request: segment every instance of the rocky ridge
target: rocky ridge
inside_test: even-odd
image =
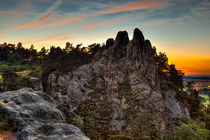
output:
[[[162,88],[161,85],[167,85],[164,80],[160,80],[155,63],[155,57],[156,49],[153,48],[149,40],[145,40],[143,34],[139,29],[135,29],[133,35],[133,39],[129,40],[127,31],[119,31],[115,39],[115,40],[111,38],[106,41],[106,46],[95,55],[94,62],[80,67],[64,75],[60,75],[59,73],[55,72],[49,75],[48,82],[49,86],[60,86],[65,92],[55,92],[51,94],[58,102],[65,104],[72,104],[72,111],[81,112],[84,110],[78,110],[82,105],[87,104],[91,97],[93,99],[92,93],[100,95],[103,98],[111,105],[111,111],[108,115],[110,116],[108,123],[109,129],[120,132],[127,130],[131,127],[131,120],[135,119],[142,114],[146,112],[152,116],[151,121],[161,131],[167,128],[174,128],[173,120],[181,116],[189,115],[187,110],[175,97],[176,91],[170,87]],[[95,102],[99,101],[102,99],[96,99]],[[103,106],[98,106],[99,108],[103,108]],[[92,86],[90,82],[94,83]],[[54,77],[52,81],[52,77]]]

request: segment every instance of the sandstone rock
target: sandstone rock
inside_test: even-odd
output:
[[[114,39],[113,38],[109,38],[106,42],[106,49],[113,45],[114,45]]]
[[[185,107],[180,104],[175,98],[175,90],[172,89],[173,95],[169,97],[169,91],[160,89],[160,80],[156,68],[154,55],[156,51],[152,46],[149,40],[145,40],[143,34],[139,29],[135,29],[133,38],[130,42],[126,31],[122,31],[117,34],[115,41],[111,39],[107,40],[107,48],[103,50],[94,62],[80,67],[72,71],[65,75],[59,75],[60,78],[68,77],[64,84],[59,85],[66,89],[67,95],[59,95],[59,102],[65,102],[61,100],[64,96],[66,102],[72,105],[74,109],[71,111],[78,111],[78,107],[82,104],[88,106],[88,101],[94,97],[90,94],[95,92],[95,96],[100,96],[101,98],[95,98],[94,102],[97,106],[102,97],[105,95],[107,101],[111,106],[111,113],[107,114],[112,119],[107,120],[106,124],[109,125],[109,129],[121,133],[127,129],[132,128],[131,121],[137,119],[142,113],[147,112],[152,116],[150,121],[157,126],[161,132],[168,127],[169,120],[181,116],[186,115]],[[166,94],[167,98],[163,99],[162,94]],[[98,106],[104,110],[105,106]],[[131,118],[136,115],[136,118]]]
[[[117,60],[125,56],[126,46],[129,41],[128,34],[126,31],[122,31],[118,32],[117,36],[116,36],[114,44],[111,49],[112,49],[112,53],[111,54],[112,58]]]
[[[142,46],[144,42],[144,37],[141,31],[137,28],[134,30],[133,39],[134,42],[139,42]]]
[[[48,78],[47,82],[50,87],[55,87],[57,84],[58,72],[55,71],[49,75]]]
[[[40,91],[34,91],[31,89],[26,88],[15,91],[7,92],[0,94],[0,123],[5,122],[15,131],[17,131],[17,135],[16,140],[27,140],[31,139],[38,140],[59,140],[57,139],[64,140],[89,140],[80,130],[80,129],[72,125],[65,123],[65,119],[60,111],[56,107],[51,97],[44,93]]]
[[[32,77],[28,80],[31,82],[33,88],[37,90],[43,90],[43,88],[42,83],[40,79],[36,77]]]

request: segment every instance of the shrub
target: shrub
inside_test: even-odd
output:
[[[179,118],[180,121],[186,124],[187,124],[191,121],[190,120],[187,116],[183,116]]]
[[[72,124],[73,124],[79,128],[81,129],[84,128],[84,122],[82,117],[78,115],[77,114],[75,118],[73,118],[73,120]]]
[[[34,66],[29,74],[29,76],[38,77],[36,78],[41,78],[42,73],[41,68],[40,66],[35,66],[35,68]]]
[[[162,140],[208,140],[208,139],[210,136],[210,132],[209,130],[205,128],[205,123],[201,122],[193,122],[191,123],[187,124],[189,125],[184,125],[178,128],[176,134],[171,133],[173,132],[168,131],[167,130],[162,138]]]

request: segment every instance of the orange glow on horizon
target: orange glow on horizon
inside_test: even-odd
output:
[[[175,64],[177,69],[179,70],[183,70],[181,71],[184,72],[185,75],[200,75],[198,74],[206,75],[210,75],[210,58],[201,58],[190,57],[186,58],[169,58],[170,62],[174,62],[172,63]]]

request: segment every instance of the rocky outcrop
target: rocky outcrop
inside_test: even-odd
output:
[[[64,75],[57,75],[55,84],[60,86],[65,89],[64,93],[60,93],[58,98],[58,93],[51,93],[51,96],[63,103],[67,103],[72,105],[72,111],[81,112],[87,110],[82,110],[80,106],[84,105],[88,106],[88,102],[91,98],[95,98],[94,103],[100,108],[105,108],[96,104],[103,99],[111,106],[111,110],[108,115],[110,120],[106,120],[110,130],[121,132],[128,130],[136,124],[131,121],[136,120],[143,114],[147,113],[147,116],[150,116],[151,120],[143,118],[158,127],[160,131],[161,131],[168,127],[171,119],[181,116],[186,115],[185,108],[176,100],[174,95],[176,92],[172,89],[162,90],[160,86],[160,80],[156,68],[154,54],[155,56],[156,50],[152,46],[149,40],[145,40],[143,34],[139,29],[134,29],[133,40],[129,40],[127,31],[122,31],[118,33],[115,39],[108,39],[103,50],[97,53],[94,59],[94,62],[80,67]],[[93,92],[95,96],[97,95],[102,98],[93,97]],[[174,93],[170,96],[170,92]],[[48,84],[52,83],[50,80]],[[100,114],[99,110],[98,114]]]
[[[36,77],[30,77],[29,80],[31,83],[31,85],[34,89],[39,90],[43,90],[43,88],[42,83],[40,79]]]
[[[32,140],[30,139],[37,140],[89,140],[80,130],[80,129],[72,125],[66,123],[62,113],[57,109],[55,104],[51,97],[44,93],[40,91],[34,91],[31,89],[25,88],[16,91],[8,92],[0,94],[0,123],[1,129],[7,128],[11,129],[17,133],[16,140]]]

